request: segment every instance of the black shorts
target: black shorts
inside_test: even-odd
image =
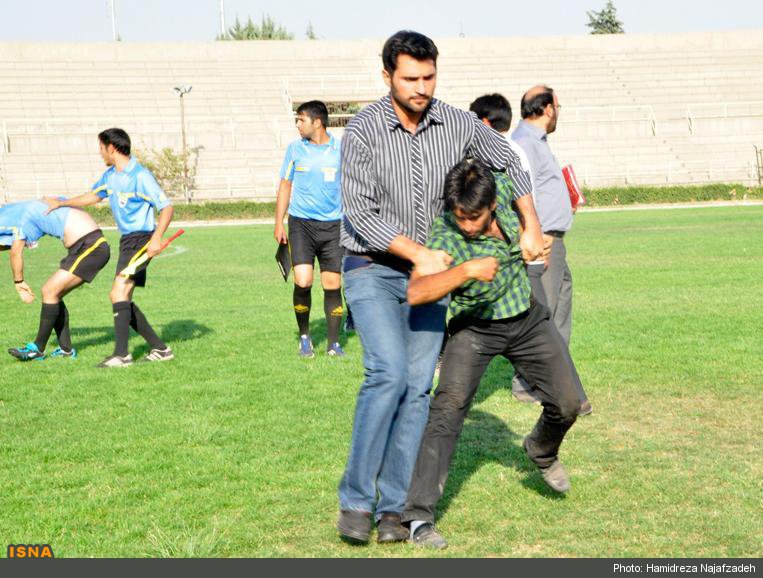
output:
[[[67,256],[59,262],[61,268],[89,283],[94,279],[100,270],[104,268],[110,259],[110,248],[101,230],[97,229],[82,237],[69,247]]]
[[[340,230],[341,220],[325,221],[298,218],[288,215],[288,234],[291,252],[292,263],[294,266],[304,264],[313,265],[317,256],[321,272],[340,272],[343,253],[340,243]]]
[[[135,232],[124,235],[120,238],[119,255],[116,271],[117,277],[123,269],[144,254],[154,232]],[[150,260],[141,266],[135,274],[131,277],[137,287],[145,287],[146,281],[146,270],[150,262]]]

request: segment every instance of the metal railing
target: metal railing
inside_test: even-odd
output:
[[[95,119],[67,118],[43,119],[5,119],[0,122],[0,135],[2,139],[2,153],[11,153],[13,148],[13,137],[45,137],[49,136],[70,137],[85,137],[95,139],[97,134],[106,126],[123,126],[135,136],[146,135],[180,137],[180,128],[178,120],[162,117],[148,117],[126,118],[99,118]],[[263,126],[267,127],[275,145],[280,148],[282,144],[281,129],[277,119],[250,115],[221,115],[219,116],[195,116],[186,118],[186,129],[191,137],[196,133],[211,132],[230,137],[233,147],[236,148],[239,134],[248,127],[247,135]]]
[[[572,123],[603,122],[646,122],[653,137],[657,135],[657,121],[652,105],[614,105],[607,107],[565,107],[559,119],[560,124]]]
[[[699,103],[687,105],[685,116],[690,134],[693,135],[695,130],[694,121],[701,119],[707,119],[756,118],[763,117],[763,101],[742,101],[738,102],[731,102]]]

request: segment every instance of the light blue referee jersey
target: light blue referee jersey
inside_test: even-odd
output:
[[[135,232],[152,232],[155,228],[155,220],[154,207],[158,212],[172,204],[169,200],[150,171],[138,163],[135,158],[131,158],[124,170],[119,173],[113,165],[106,170],[102,176],[93,186],[92,190],[102,199],[108,198],[110,206],[119,231],[123,235]]]
[[[16,240],[24,240],[28,243],[37,242],[42,236],[47,235],[63,240],[65,225],[70,209],[66,207],[57,209],[47,214],[48,206],[45,202],[34,200],[7,204],[0,207],[0,245],[9,246]]]
[[[326,145],[316,145],[305,139],[292,142],[287,149],[279,178],[292,181],[292,193],[288,211],[291,216],[322,221],[338,220],[342,218],[340,177],[340,166],[341,158],[340,141],[329,134],[330,140]]]

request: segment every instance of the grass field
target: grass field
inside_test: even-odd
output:
[[[552,496],[524,455],[519,444],[538,416],[539,407],[519,404],[509,395],[510,365],[496,359],[486,375],[457,450],[438,524],[451,546],[443,553],[422,552],[409,545],[351,547],[338,540],[333,526],[337,514],[336,487],[346,457],[356,392],[363,376],[358,336],[346,337],[347,359],[298,360],[290,289],[277,274],[270,226],[191,229],[168,254],[151,265],[148,288],[137,292],[136,301],[176,351],[176,361],[114,370],[93,368],[112,348],[111,312],[107,297],[117,244],[106,274],[67,299],[79,360],[51,360],[21,364],[2,352],[0,363],[0,554],[9,543],[49,543],[60,557],[259,556],[549,556],[553,557],[760,556],[763,552],[763,206],[580,214],[567,243],[576,286],[573,354],[594,406],[594,414],[576,423],[561,450],[574,487],[566,499]],[[14,293],[5,255],[0,255],[4,272],[0,292],[3,349],[34,338],[39,306],[23,306]],[[27,278],[37,290],[63,254],[60,245],[49,240],[27,255]],[[314,330],[318,352],[326,348],[320,291],[314,292]],[[130,340],[134,356],[147,352],[137,335]]]

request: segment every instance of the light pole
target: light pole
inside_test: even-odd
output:
[[[116,0],[110,0],[110,6],[112,26],[112,32],[113,40],[115,43],[119,39],[117,30],[116,17],[115,4]]]
[[[181,85],[174,87],[174,91],[180,100],[181,124],[182,151],[183,165],[183,192],[187,203],[190,202],[188,194],[188,160],[186,140],[185,118],[184,107],[184,96],[192,90],[192,85]]]
[[[226,32],[225,21],[224,0],[220,0],[220,38],[221,40],[225,38]]]

